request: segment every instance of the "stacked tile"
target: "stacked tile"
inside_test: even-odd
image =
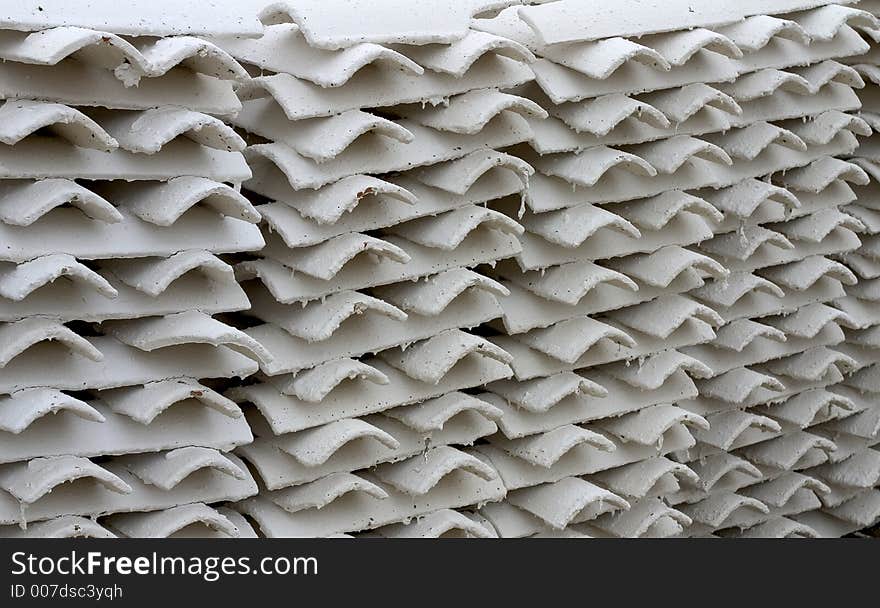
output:
[[[266,247],[253,259],[240,261],[235,270],[253,304],[246,333],[274,356],[262,363],[258,380],[225,393],[245,408],[256,440],[236,451],[258,474],[265,491],[234,506],[270,537],[335,536],[367,531],[382,536],[492,535],[482,522],[454,510],[503,499],[506,490],[493,467],[462,448],[497,431],[498,408],[464,391],[511,376],[509,353],[468,330],[502,315],[498,301],[508,290],[473,269],[520,253],[521,225],[484,204],[505,195],[519,197],[533,169],[522,160],[496,151],[528,140],[532,135],[524,116],[546,115],[533,101],[498,92],[532,80],[531,53],[516,42],[467,29],[474,9],[435,16],[433,2],[413,3],[402,15],[397,2],[371,3],[369,22],[347,22],[332,3],[274,8],[262,38],[223,37],[213,41],[249,68],[254,77],[237,89],[244,107],[231,121],[252,143],[245,151],[254,176],[243,185],[261,215]]]
[[[725,284],[710,285],[694,292],[699,298],[726,306],[718,309],[727,323],[719,332],[719,340],[738,345],[733,353],[702,346],[685,351],[713,367],[713,378],[699,383],[701,396],[684,407],[705,415],[712,428],[683,459],[696,460],[698,469],[709,472],[699,492],[682,492],[672,500],[693,503],[682,509],[702,525],[691,527],[691,534],[715,532],[725,536],[840,536],[876,522],[880,513],[875,489],[880,471],[875,452],[868,447],[877,441],[873,396],[855,381],[877,357],[856,338],[870,325],[849,302],[866,287],[865,276],[852,261],[871,239],[870,217],[861,213],[868,177],[865,163],[825,157],[797,169],[772,176],[773,188],[784,187],[798,207],[772,213],[766,203],[752,211],[738,235],[720,235],[700,246],[735,271]],[[830,5],[795,17],[816,45],[853,27],[869,41],[876,35],[878,22],[871,13]],[[825,111],[808,122],[790,121],[775,123],[800,137],[809,147],[840,136],[841,128],[866,138],[877,123],[837,111]],[[862,64],[862,51],[841,58],[848,64]]]
[[[214,45],[187,34],[186,22],[129,16],[96,1],[71,12],[69,3],[41,2],[39,9],[24,2],[4,7],[0,37],[0,237],[4,245],[0,254],[0,536],[166,536],[178,534],[227,537],[254,535],[248,523],[233,510],[208,506],[257,494],[257,483],[232,449],[253,439],[238,405],[211,389],[226,378],[241,378],[258,371],[256,360],[270,358],[251,338],[211,316],[250,307],[223,255],[260,249],[265,244],[256,223],[260,216],[234,186],[252,176],[241,153],[245,142],[217,117],[240,109],[232,82],[248,75],[236,61]],[[213,33],[249,32],[233,23]]]
[[[848,267],[858,279],[858,283],[845,286],[846,295],[833,303],[847,317],[846,340],[836,349],[851,358],[852,373],[832,390],[852,405],[847,415],[831,420],[823,420],[810,431],[834,442],[838,449],[829,455],[829,462],[808,471],[827,485],[830,491],[822,497],[822,507],[798,518],[801,523],[812,527],[823,536],[841,536],[875,524],[880,520],[880,454],[875,447],[880,440],[880,344],[876,337],[880,328],[880,295],[877,288],[880,282],[880,253],[877,246],[880,241],[880,215],[877,201],[879,172],[877,151],[878,135],[861,137],[859,149],[851,160],[870,176],[870,183],[854,188],[858,199],[842,209],[862,223],[861,247],[835,257]],[[864,38],[872,48],[867,54],[845,60],[865,79],[866,87],[859,92],[863,107],[858,115],[876,131],[880,126],[878,42],[880,31],[876,27],[864,30]],[[880,18],[880,3],[873,0],[860,3],[859,8]]]
[[[432,0],[328,1],[217,0],[210,15],[192,0],[90,1],[86,7],[60,0],[20,0],[0,17],[0,303],[0,536],[266,536],[497,537],[842,536],[880,520],[880,354],[877,152],[880,1],[814,0],[616,2],[601,6],[577,1],[459,0],[440,10]]]
[[[513,151],[538,169],[528,184],[525,214],[514,200],[495,206],[524,224],[523,251],[492,273],[512,294],[502,300],[503,318],[490,324],[502,334],[490,340],[513,355],[515,379],[491,383],[482,398],[504,411],[499,432],[474,450],[499,471],[509,494],[503,503],[487,505],[480,511],[501,536],[645,536],[702,535],[737,527],[757,535],[803,533],[806,527],[784,517],[822,506],[812,491],[826,489],[825,483],[793,471],[819,465],[833,446],[828,439],[801,430],[850,408],[822,388],[842,380],[852,358],[829,347],[843,342],[846,317],[829,306],[856,277],[832,257],[859,247],[862,222],[838,209],[856,198],[846,181],[864,182],[864,171],[834,157],[852,154],[869,126],[846,112],[858,109],[859,74],[835,60],[864,53],[868,48],[857,29],[878,26],[871,14],[826,2],[761,2],[730,7],[673,3],[649,10],[637,3],[617,3],[598,15],[593,8],[565,0],[536,6],[507,8],[493,18],[476,20],[474,28],[515,40],[534,52],[536,81],[514,91],[536,101],[551,114],[547,120],[531,119],[533,139]],[[783,461],[763,454],[796,453],[810,457]],[[826,404],[824,418],[814,416]]]

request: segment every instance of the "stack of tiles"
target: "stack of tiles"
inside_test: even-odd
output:
[[[859,247],[863,221],[838,209],[856,199],[848,182],[867,183],[866,171],[837,157],[851,155],[871,129],[865,121],[846,112],[859,109],[860,74],[836,60],[862,54],[869,49],[859,32],[879,26],[870,13],[825,2],[785,1],[737,4],[736,8],[674,1],[653,12],[634,2],[615,3],[599,14],[592,5],[565,0],[535,6],[506,8],[493,18],[474,20],[474,28],[521,42],[539,58],[532,66],[537,80],[514,91],[538,102],[551,116],[545,120],[529,119],[535,136],[514,152],[537,169],[527,189],[522,252],[492,273],[512,294],[502,301],[503,319],[491,326],[505,334],[489,340],[513,355],[515,379],[489,384],[483,398],[503,411],[499,433],[475,449],[498,470],[509,493],[503,503],[486,505],[481,512],[502,536],[819,535],[819,531],[790,517],[822,507],[839,460],[853,453],[834,444],[836,419],[867,407],[834,386],[860,363],[841,344],[853,320],[831,305],[857,277],[836,258]]]
[[[869,176],[860,166],[831,156],[849,157],[852,153],[828,150],[817,156],[813,151],[837,142],[849,148],[872,133],[871,125],[849,107],[837,106],[811,112],[805,119],[774,122],[787,136],[801,139],[812,159],[809,164],[769,176],[762,188],[768,188],[757,206],[740,197],[739,227],[700,245],[700,249],[725,264],[731,272],[728,279],[691,292],[720,313],[725,321],[714,343],[685,350],[712,368],[711,378],[698,383],[700,397],[682,406],[706,417],[712,428],[680,459],[694,463],[704,480],[697,491],[683,491],[671,499],[695,519],[690,534],[717,532],[728,537],[840,536],[874,522],[880,514],[877,501],[862,493],[877,482],[877,460],[867,446],[877,440],[877,429],[864,430],[864,418],[876,419],[871,397],[854,385],[851,373],[870,364],[870,357],[850,345],[863,323],[840,299],[864,277],[849,260],[871,231],[858,211]],[[811,50],[837,45],[834,56],[840,63],[802,51],[799,58],[812,63],[799,69],[801,75],[823,71],[848,86],[864,87],[858,72],[842,63],[859,63],[879,25],[872,14],[849,7],[832,5],[792,14],[777,15],[775,29],[803,37]],[[839,45],[849,37],[853,41],[846,51]]]
[[[133,0],[124,12],[115,0],[18,0],[0,19],[0,536],[529,537],[831,537],[856,533],[880,520],[880,205],[880,91],[880,0],[616,0],[607,4],[577,0],[212,0],[213,12],[194,0]]]
[[[811,430],[834,442],[838,449],[831,454],[831,462],[808,472],[827,484],[831,491],[822,497],[823,508],[804,515],[798,520],[827,536],[840,536],[876,524],[880,516],[880,454],[874,447],[880,439],[880,306],[880,206],[878,135],[861,137],[859,148],[851,160],[870,176],[870,183],[854,188],[858,199],[842,210],[862,223],[861,247],[836,257],[858,278],[858,283],[845,286],[846,295],[833,303],[847,318],[845,343],[835,348],[851,358],[853,372],[832,390],[851,404],[848,416],[824,422]],[[859,93],[863,106],[858,115],[876,131],[880,128],[880,59],[878,52],[880,33],[876,28],[865,32],[865,39],[872,47],[867,54],[845,60],[865,79],[866,85]],[[857,7],[880,18],[880,1],[866,0]]]
[[[332,536],[371,530],[377,536],[493,535],[492,530],[452,509],[502,500],[506,489],[494,468],[461,448],[496,432],[501,410],[464,390],[512,376],[510,354],[469,330],[499,317],[506,289],[474,268],[519,254],[522,226],[485,203],[507,196],[520,197],[533,168],[518,158],[496,151],[528,140],[532,135],[525,118],[547,116],[535,102],[498,91],[530,82],[532,53],[514,41],[468,29],[471,13],[424,19],[432,3],[414,3],[417,10],[401,15],[398,2],[379,2],[369,6],[376,23],[344,22],[332,2],[303,7],[278,5],[261,38],[224,37],[212,40],[247,67],[254,77],[237,89],[244,107],[231,121],[251,143],[245,153],[254,175],[243,186],[261,215],[266,246],[255,259],[241,261],[235,270],[252,303],[246,333],[272,353],[272,361],[262,361],[259,380],[225,393],[244,407],[256,440],[237,451],[257,472],[265,492],[234,505],[268,536]],[[420,517],[410,527],[399,523]]]
[[[252,440],[251,430],[237,405],[211,388],[216,379],[247,377],[270,357],[259,344],[211,315],[249,308],[249,302],[221,254],[257,250],[264,246],[255,208],[233,187],[252,176],[243,156],[244,141],[215,115],[239,111],[232,81],[248,75],[234,59],[214,45],[186,34],[186,23],[162,30],[137,24],[116,28],[102,11],[83,10],[57,20],[50,1],[45,12],[5,6],[0,41],[0,253],[0,536],[132,536],[163,537],[179,533],[225,537],[254,534],[239,513],[207,505],[246,498],[259,492],[255,479],[231,450]],[[36,21],[15,20],[19,12]]]

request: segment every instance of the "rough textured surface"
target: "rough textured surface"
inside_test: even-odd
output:
[[[880,17],[845,0],[610,2],[479,0],[448,2],[385,0],[134,2],[18,2],[0,17],[0,369],[0,537],[513,537],[828,537],[875,533],[880,511],[880,151],[872,131],[880,126]]]

